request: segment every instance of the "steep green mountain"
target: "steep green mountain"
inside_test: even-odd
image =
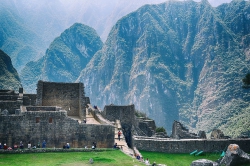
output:
[[[20,76],[24,86],[24,90],[30,92],[35,92],[36,86],[37,81],[40,80],[58,82],[74,82],[77,78],[79,76],[80,72],[86,65],[97,51],[101,49],[103,44],[100,38],[94,29],[80,23],[76,23],[67,29],[58,37],[52,42],[50,46],[47,50],[45,56],[35,62],[29,62],[22,71]]]
[[[13,90],[18,91],[20,86],[21,87],[22,87],[18,74],[15,68],[13,67],[11,59],[6,53],[1,50],[0,51],[0,89],[9,90]]]
[[[19,72],[26,64],[26,63],[32,60],[36,60],[37,57],[41,55],[43,48],[45,51],[44,45],[42,41],[38,36],[38,35],[31,30],[23,23],[23,20],[10,10],[2,7],[1,5],[0,7],[0,48],[10,56],[12,60],[13,65]]]
[[[249,1],[237,1],[214,8],[205,0],[201,2],[185,1],[186,2],[171,1],[157,5],[146,5],[119,20],[112,29],[102,49],[96,53],[77,80],[83,82],[87,88],[86,93],[90,97],[93,104],[103,107],[106,104],[130,104],[134,103],[137,109],[146,113],[147,115],[156,120],[157,126],[164,126],[169,133],[171,129],[173,121],[177,119],[184,123],[187,127],[196,130],[204,130],[209,133],[215,128],[222,128],[227,135],[235,136],[246,130],[250,123],[247,115],[249,111],[250,92],[242,88],[242,82],[241,80],[250,69],[249,62],[249,51],[246,51],[249,46],[244,44],[244,41],[249,41],[249,24],[245,24],[244,20],[241,25],[230,17],[235,17],[239,22],[243,16],[249,23]],[[237,131],[233,126],[241,116],[245,125],[238,125]],[[234,6],[234,10],[229,6]],[[239,27],[243,25],[247,28]],[[242,10],[244,7],[246,11]]]

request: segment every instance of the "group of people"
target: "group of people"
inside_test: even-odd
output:
[[[70,144],[68,143],[65,144],[67,145],[63,145],[63,149],[69,149],[70,148]]]
[[[150,165],[150,162],[148,158],[145,160],[143,160],[145,159],[138,154],[135,154],[136,159],[144,163],[146,164],[144,165]],[[156,162],[153,162],[152,166],[156,166]]]
[[[8,148],[6,144],[6,142],[3,146],[0,142],[0,149],[2,149],[7,150]]]
[[[18,148],[23,149],[24,149],[24,146],[22,141],[20,141],[19,148],[17,144],[14,144],[11,148],[11,146],[8,147],[6,143],[3,145],[0,143],[0,149],[9,150],[17,150]],[[35,143],[32,147],[31,142],[28,142],[27,147],[29,149],[33,148],[32,149],[40,148],[40,144],[39,141],[36,147]],[[44,140],[42,144],[42,148],[46,148],[46,141]]]

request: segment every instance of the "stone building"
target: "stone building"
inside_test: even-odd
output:
[[[17,95],[14,91],[0,91],[0,104],[1,108],[0,121],[0,142],[5,143],[9,146],[17,144],[21,141],[26,145],[29,141],[33,144],[41,143],[45,139],[47,143],[47,147],[62,147],[66,143],[70,143],[72,147],[78,147],[91,146],[92,142],[96,142],[98,147],[112,147],[114,143],[114,126],[109,124],[87,124],[83,122],[86,117],[86,110],[87,106],[90,102],[88,97],[85,96],[83,83],[59,83],[39,81],[37,85],[37,95],[29,94],[27,95],[22,93],[22,87]]]
[[[120,121],[124,136],[129,147],[133,147],[132,142],[132,136],[134,135],[151,137],[155,132],[156,127],[155,122],[156,121],[149,119],[144,118],[146,117],[136,117],[135,114],[135,108],[133,104],[131,105],[121,106],[110,104],[112,105],[106,105],[102,113],[102,116],[110,121],[111,121],[115,122],[116,120]]]
[[[200,131],[199,134],[200,135],[198,135],[194,133],[188,132],[190,131],[179,122],[178,121],[174,121],[172,128],[172,131],[171,138],[178,139],[191,139],[206,138],[205,132],[204,131]]]

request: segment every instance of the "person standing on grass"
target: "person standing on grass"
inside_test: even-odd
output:
[[[121,131],[119,129],[118,134],[118,139],[120,142]]]

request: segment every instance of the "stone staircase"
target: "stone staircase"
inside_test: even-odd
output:
[[[122,152],[134,158],[134,150],[130,148],[129,148],[127,144],[124,136],[123,133],[121,134],[120,139],[120,140],[119,142],[118,135],[118,131],[120,130],[122,132],[122,128],[120,122],[120,120],[116,120],[115,125],[115,135],[114,142],[117,143],[118,147],[120,148]]]

